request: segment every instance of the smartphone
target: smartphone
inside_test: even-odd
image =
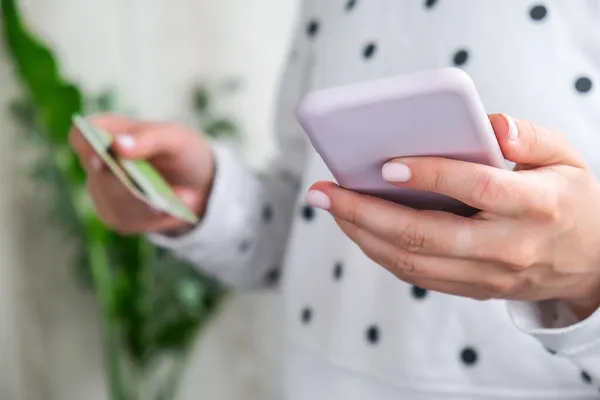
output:
[[[426,71],[309,92],[296,107],[296,116],[312,145],[340,186],[361,193],[375,196],[417,209],[445,211],[460,215],[471,215],[478,211],[457,200],[434,193],[397,187],[385,181],[381,174],[382,167],[387,161],[399,157],[429,156],[442,157],[487,165],[498,168],[508,168],[491,125],[472,80],[465,71],[455,68]]]

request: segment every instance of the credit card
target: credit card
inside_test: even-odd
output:
[[[157,210],[194,224],[198,222],[198,218],[183,202],[175,193],[169,184],[155,168],[148,162],[144,160],[128,160],[117,157],[111,149],[114,141],[113,136],[104,130],[93,126],[82,116],[74,115],[73,122],[101,159],[132,195]]]

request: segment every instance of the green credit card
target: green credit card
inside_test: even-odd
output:
[[[95,151],[113,173],[131,193],[135,197],[158,210],[183,220],[194,224],[198,222],[198,218],[182,201],[174,192],[171,187],[155,168],[148,162],[144,160],[126,160],[114,155],[111,149],[114,140],[112,135],[104,130],[93,126],[83,117],[77,115],[73,117],[73,122]]]

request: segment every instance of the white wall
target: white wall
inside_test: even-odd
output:
[[[189,122],[191,114],[188,97],[192,84],[200,80],[236,76],[243,77],[243,93],[221,105],[224,111],[231,112],[244,127],[248,140],[245,155],[257,165],[270,150],[274,96],[295,13],[296,0],[21,0],[29,24],[57,50],[66,74],[85,84],[88,90],[96,91],[109,85],[118,85],[123,101],[145,117]],[[8,400],[85,400],[105,399],[99,342],[99,328],[91,296],[80,291],[73,283],[68,250],[55,234],[55,229],[42,219],[45,215],[43,191],[10,172],[19,159],[21,145],[14,139],[19,133],[4,114],[4,107],[15,91],[15,83],[10,81],[5,54],[0,51],[0,185],[0,275],[0,398]],[[281,335],[280,302],[276,294],[253,294],[235,298],[197,346],[183,384],[182,399],[281,399],[278,391]]]
[[[18,275],[13,267],[19,263],[16,245],[16,236],[11,229],[0,229],[0,366],[0,399],[20,399],[21,376],[20,371],[18,331],[15,325],[17,321],[15,301],[19,294],[16,290]],[[16,222],[13,216],[15,204],[14,197],[10,195],[13,188],[11,177],[14,169],[11,154],[12,141],[10,136],[6,134],[5,124],[0,122],[0,182],[2,189],[0,189],[0,223],[4,226],[14,227]],[[6,104],[9,98],[15,94],[16,88],[10,78],[10,73],[4,60],[4,49],[0,45],[0,121],[5,121],[7,117],[7,111],[2,105]]]

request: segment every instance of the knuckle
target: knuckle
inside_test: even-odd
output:
[[[349,207],[348,214],[349,221],[355,225],[362,226],[367,217],[367,212],[364,201],[353,201]]]
[[[545,191],[537,202],[536,207],[537,213],[541,216],[542,220],[556,224],[561,223],[564,219],[565,213],[568,209],[566,202],[562,201],[559,194],[553,191]]]
[[[495,297],[491,295],[486,293],[475,293],[468,296],[472,299],[478,301],[488,301],[494,298]]]
[[[415,256],[409,253],[402,252],[398,252],[395,257],[392,266],[394,272],[402,276],[413,276],[418,275],[418,269]]]
[[[474,203],[479,204],[485,203],[492,199],[498,195],[498,185],[496,180],[493,174],[481,174],[474,179],[475,183],[470,194],[470,197]]]
[[[503,277],[503,278],[496,277],[488,281],[485,286],[488,291],[492,294],[492,296],[496,298],[505,296],[507,294],[512,292],[516,284],[514,279],[510,278]]]
[[[504,253],[504,262],[508,265],[509,269],[515,272],[522,272],[531,268],[536,265],[539,252],[537,243],[532,240],[521,240],[521,242],[510,251]]]
[[[346,214],[347,221],[353,224],[356,224],[357,220],[357,212],[358,214],[357,208],[359,207],[355,206],[350,206],[344,214]]]
[[[398,230],[396,236],[395,240],[395,244],[407,250],[412,253],[418,253],[422,251],[425,246],[426,237],[424,233],[417,224],[413,222],[409,222],[406,226]]]
[[[539,201],[540,205],[537,209],[538,213],[542,220],[551,224],[551,225],[559,227],[569,223],[581,211],[581,198],[572,195],[573,191],[572,187],[583,188],[590,188],[596,186],[596,178],[590,174],[585,173],[576,175],[563,179],[553,181],[549,188],[541,193]]]
[[[527,147],[531,150],[535,149],[542,142],[545,135],[545,129],[541,127],[538,127],[529,120],[524,120],[526,121],[522,121],[522,125],[520,129],[522,133],[524,133],[529,140],[527,142]]]
[[[437,168],[432,168],[431,172],[430,170],[431,175],[430,182],[430,189],[434,189],[434,190],[442,188],[444,185],[444,177],[442,172]]]

